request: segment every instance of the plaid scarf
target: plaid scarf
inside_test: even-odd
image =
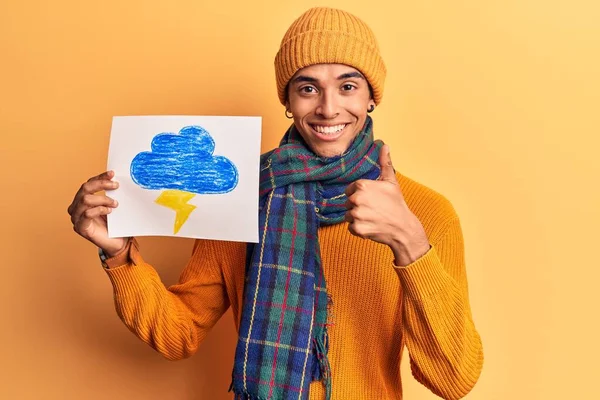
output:
[[[373,140],[371,117],[367,117],[365,125],[344,155],[329,158],[319,157],[309,150],[293,124],[285,134],[278,148],[261,156],[260,188],[259,243],[249,247],[244,298],[238,342],[236,349],[231,387],[237,399],[247,400],[272,399],[308,399],[310,381],[322,380],[326,387],[327,399],[331,397],[331,373],[328,360],[327,319],[330,302],[321,265],[318,231],[320,225],[340,223],[344,220],[346,198],[344,191],[348,184],[358,179],[376,179],[380,172],[378,161],[381,142]]]

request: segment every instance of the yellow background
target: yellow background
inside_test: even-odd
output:
[[[486,359],[482,376],[468,399],[600,399],[598,327],[600,192],[599,185],[600,81],[600,6],[594,0],[424,1],[381,2],[345,0],[325,3],[357,14],[374,29],[389,71],[382,105],[373,113],[376,135],[390,144],[396,169],[448,196],[459,213],[464,228],[470,295],[475,321],[483,339]],[[301,1],[230,2],[174,1],[3,1],[0,10],[0,133],[2,237],[0,241],[2,270],[0,399],[230,399],[227,393],[235,343],[231,313],[224,316],[194,358],[174,363],[166,361],[131,334],[119,320],[113,308],[111,286],[99,264],[94,247],[72,232],[66,209],[81,182],[105,169],[112,115],[261,115],[263,119],[263,150],[273,148],[289,123],[276,96],[273,60],[280,40],[290,23],[309,6],[325,2]],[[191,239],[142,238],[143,251],[169,285],[176,280],[190,252]],[[409,374],[406,363],[403,368],[406,400],[434,399]]]

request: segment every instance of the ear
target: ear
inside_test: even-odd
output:
[[[375,107],[375,103],[372,99],[368,102],[367,113],[370,113],[374,111]]]

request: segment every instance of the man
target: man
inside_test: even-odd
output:
[[[278,95],[293,123],[277,148],[261,156],[259,244],[197,240],[190,260],[176,285],[166,288],[151,265],[144,261],[134,238],[108,239],[105,219],[117,202],[95,192],[119,187],[110,171],[93,178],[83,185],[69,208],[75,231],[102,249],[103,263],[114,288],[116,308],[123,322],[140,338],[172,361],[190,356],[230,305],[233,311],[239,336],[234,363],[231,389],[239,399],[401,399],[400,360],[406,344],[414,378],[445,399],[459,399],[471,390],[478,378],[483,364],[482,343],[472,321],[468,298],[461,224],[450,202],[440,194],[394,171],[388,147],[373,139],[373,121],[368,115],[381,100],[386,71],[373,33],[363,21],[345,11],[316,7],[304,13],[287,30],[275,59]]]

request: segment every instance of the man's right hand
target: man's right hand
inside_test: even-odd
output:
[[[126,247],[128,243],[128,238],[109,238],[107,226],[107,214],[111,213],[113,208],[117,208],[118,204],[115,200],[105,195],[95,193],[105,190],[113,190],[118,188],[119,184],[113,181],[114,171],[108,171],[91,178],[80,187],[67,211],[71,217],[74,231],[100,248],[109,256],[114,256]]]

